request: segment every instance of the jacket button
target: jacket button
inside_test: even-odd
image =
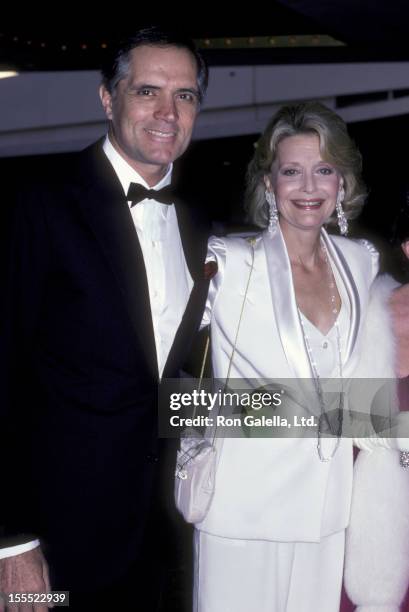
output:
[[[146,460],[150,463],[157,463],[158,461],[158,456],[154,454],[149,454],[146,456]]]

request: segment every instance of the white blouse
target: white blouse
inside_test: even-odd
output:
[[[310,321],[300,310],[299,312],[312,352],[316,365],[318,373],[321,378],[339,377],[340,373],[339,366],[339,359],[338,334],[335,323],[325,335],[315,326]],[[347,293],[337,270],[333,264],[332,269],[341,300],[341,308],[337,318],[337,322],[340,338],[340,346],[342,362],[344,362],[346,357],[345,353],[346,341],[349,333],[350,321],[350,306]]]

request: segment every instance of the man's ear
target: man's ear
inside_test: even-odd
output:
[[[99,93],[102,105],[104,109],[106,116],[108,120],[112,120],[112,96],[108,91],[104,85],[101,85],[99,89]]]

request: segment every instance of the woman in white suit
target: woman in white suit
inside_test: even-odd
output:
[[[317,102],[282,107],[272,119],[258,143],[248,171],[248,198],[250,219],[265,230],[254,236],[211,238],[208,258],[217,261],[218,272],[212,280],[205,318],[211,327],[213,372],[216,379],[245,379],[252,387],[277,379],[283,388],[289,378],[298,381],[289,392],[291,408],[298,416],[316,414],[315,429],[306,437],[227,438],[217,442],[219,455],[214,496],[205,519],[195,526],[195,612],[338,612],[343,572],[345,531],[350,517],[353,458],[351,437],[341,437],[338,425],[330,438],[324,436],[324,379],[337,379],[342,382],[354,376],[362,346],[362,335],[370,289],[378,270],[378,256],[370,244],[328,234],[323,227],[329,222],[338,222],[341,235],[347,232],[347,219],[358,215],[366,194],[360,178],[361,158],[340,117]],[[341,394],[336,394],[335,414],[342,414]],[[314,409],[309,402],[312,387],[316,399]]]

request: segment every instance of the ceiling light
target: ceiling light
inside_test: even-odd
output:
[[[1,71],[0,69],[0,79],[13,77],[18,76],[19,73],[16,71]]]

